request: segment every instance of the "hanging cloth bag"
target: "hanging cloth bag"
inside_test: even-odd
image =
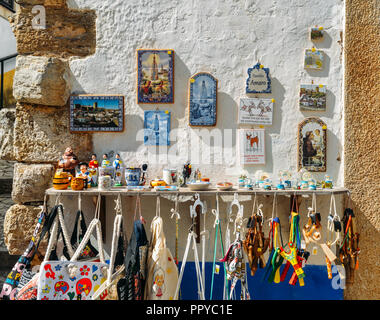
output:
[[[40,274],[38,282],[37,300],[90,300],[95,292],[105,280],[107,276],[108,265],[105,262],[104,257],[101,228],[101,223],[99,219],[100,207],[100,196],[99,194],[94,218],[91,222],[87,231],[81,243],[69,261],[53,261],[47,260],[42,263],[40,269]],[[99,249],[100,262],[77,261],[95,228],[96,232]]]
[[[87,227],[82,209],[81,202],[81,195],[79,192],[78,199],[78,211],[77,211],[73,229],[72,234],[70,241],[72,247],[75,251],[81,242],[87,230]],[[85,246],[78,259],[79,260],[93,259],[98,255],[98,251],[91,243],[90,239]]]
[[[136,201],[133,230],[127,249],[124,262],[125,268],[125,277],[119,280],[117,284],[117,291],[119,300],[143,300],[146,275],[146,263],[148,247],[148,241],[144,226],[144,219],[141,214],[141,205],[139,196],[137,196]],[[140,217],[137,221],[136,217],[137,207],[139,210]]]
[[[57,197],[56,204],[51,213],[46,219],[43,229],[41,232],[40,238],[35,248],[33,255],[36,253],[41,241],[47,232],[49,233],[49,241],[44,260],[59,260],[57,252],[57,248],[59,236],[62,235],[64,246],[64,250],[67,254],[68,257],[72,256],[74,253],[70,245],[67,231],[64,220],[62,203],[58,205],[60,197]],[[40,273],[33,270],[39,266],[35,266],[32,270],[27,270],[30,279],[24,286],[20,288],[14,300],[37,300],[38,282]],[[63,254],[60,259],[66,259],[65,255]]]
[[[46,198],[45,196],[44,204],[39,215],[37,223],[34,230],[33,235],[28,246],[24,252],[20,257],[8,275],[3,285],[2,290],[0,294],[0,299],[7,300],[13,300],[16,298],[17,292],[27,284],[31,280],[34,275],[31,270],[33,260],[38,249],[39,244],[51,227],[51,223],[49,223],[49,217],[55,216],[57,209],[56,207],[52,209],[50,215],[47,215]],[[37,237],[42,225],[43,225],[42,230],[40,235],[40,239],[37,243]]]
[[[147,261],[147,275],[145,291],[145,300],[173,300],[178,280],[178,270],[170,250],[166,245],[166,239],[163,230],[163,220],[160,215],[160,199],[158,195],[157,200],[156,215],[152,221],[150,230],[152,235]]]

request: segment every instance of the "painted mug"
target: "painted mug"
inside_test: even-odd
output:
[[[101,176],[99,177],[99,181],[98,188],[101,190],[106,190],[110,189],[113,185],[114,181],[111,177],[112,176]]]
[[[125,169],[125,174],[126,182],[127,186],[137,186],[140,184],[141,172],[141,168],[131,168],[131,167]]]
[[[177,170],[175,169],[163,169],[163,179],[166,183],[168,185],[174,185],[176,184],[178,179],[177,178]]]

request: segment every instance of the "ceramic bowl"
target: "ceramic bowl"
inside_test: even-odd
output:
[[[228,182],[220,182],[216,184],[217,189],[223,191],[229,190],[232,189],[233,185],[232,183]]]
[[[189,182],[191,183],[187,183],[187,188],[188,186],[191,190],[198,191],[207,190],[209,188],[210,184],[210,182]]]

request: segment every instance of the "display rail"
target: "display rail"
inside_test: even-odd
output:
[[[165,191],[145,190],[141,191],[129,190],[125,187],[117,187],[107,190],[100,190],[96,188],[91,188],[83,190],[77,191],[69,189],[63,190],[57,190],[53,188],[46,190],[46,195],[77,195],[80,193],[83,195],[90,195],[115,196],[119,194],[133,196],[138,194],[143,196],[168,195],[176,195],[177,193],[181,195],[193,195],[197,194],[204,195],[213,195],[217,193],[220,195],[234,195],[236,192],[240,195],[279,195],[309,195],[313,194],[320,195],[343,194],[348,194],[349,190],[345,188],[322,189],[312,190],[295,190],[291,189],[281,190],[267,190],[259,189],[247,190],[234,188],[230,190],[220,190],[211,188],[207,190],[197,191],[186,188],[180,188],[176,191]]]

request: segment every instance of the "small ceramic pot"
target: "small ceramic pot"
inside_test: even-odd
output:
[[[81,177],[73,177],[71,181],[71,189],[76,191],[83,190],[85,186],[85,179]]]
[[[70,184],[70,178],[72,178],[72,174],[71,176],[69,173],[57,170],[54,176],[53,181],[53,188],[57,190],[64,190],[68,188]]]

